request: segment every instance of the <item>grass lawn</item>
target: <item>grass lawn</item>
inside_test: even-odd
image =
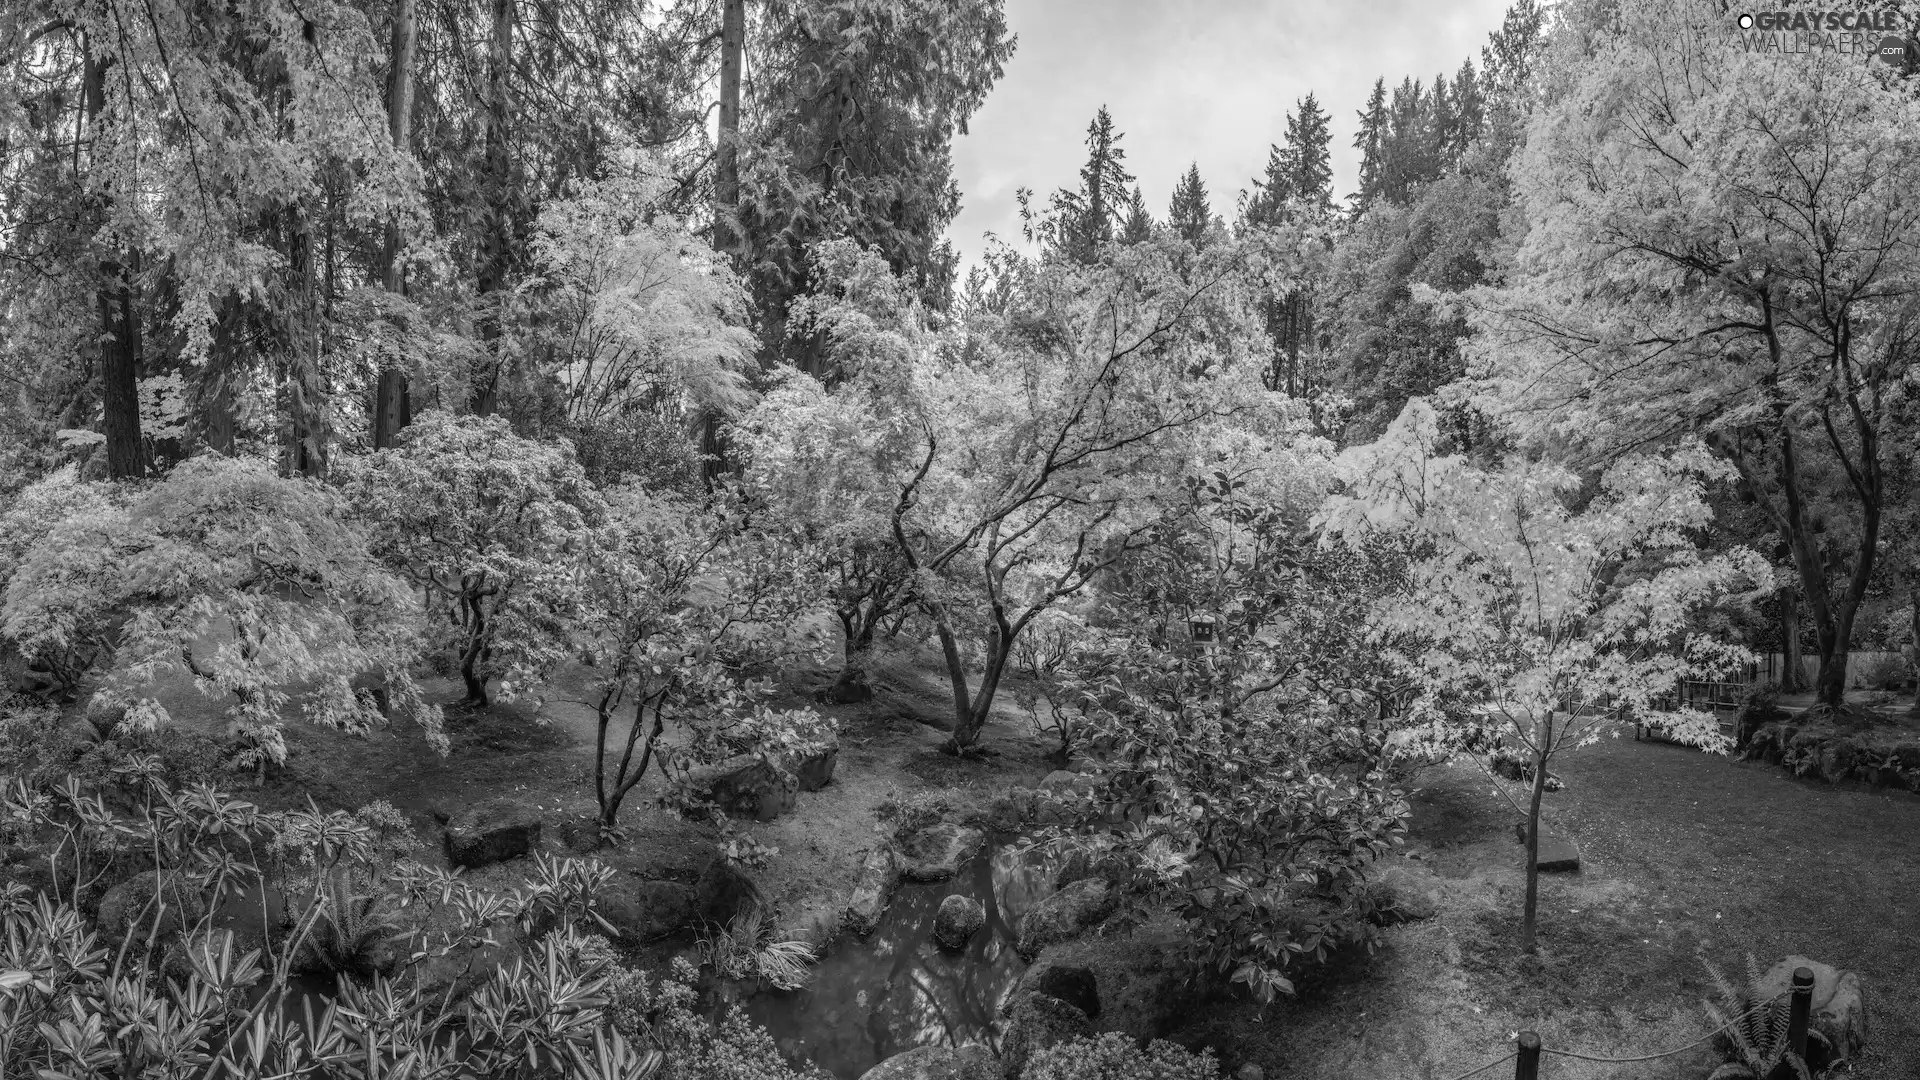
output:
[[[1259,1061],[1269,1077],[1444,1080],[1506,1053],[1513,1030],[1538,1029],[1547,1045],[1616,1058],[1656,1052],[1688,1043],[1708,1030],[1699,1001],[1711,992],[1701,955],[1738,979],[1750,950],[1763,967],[1794,952],[1862,975],[1869,1009],[1869,1045],[1855,1077],[1911,1080],[1920,1057],[1920,877],[1920,797],[1792,779],[1778,769],[1622,737],[1570,754],[1558,767],[1569,788],[1547,797],[1545,818],[1582,847],[1582,873],[1542,877],[1541,950],[1522,957],[1517,942],[1524,877],[1510,827],[1517,816],[1470,760],[1431,771],[1417,797],[1407,865],[1432,871],[1442,914],[1432,921],[1394,928],[1384,949],[1329,976],[1318,992],[1265,1011],[1242,1005],[1187,1028],[1179,1039],[1221,1046],[1229,1066]],[[1701,1048],[1656,1062],[1606,1066],[1550,1056],[1542,1068],[1545,1077],[1702,1078],[1715,1060]],[[1508,1065],[1482,1075],[1511,1076]]]

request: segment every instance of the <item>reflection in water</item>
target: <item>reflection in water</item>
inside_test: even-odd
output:
[[[971,859],[951,882],[901,885],[873,935],[864,941],[845,937],[815,966],[809,988],[797,992],[760,994],[745,1005],[748,1016],[768,1029],[789,1059],[810,1059],[844,1080],[853,1080],[886,1057],[919,1046],[977,1041],[998,1047],[998,1014],[1026,965],[1014,950],[1014,929],[1021,914],[1044,895],[1048,871],[1036,858],[1003,849]],[[939,902],[953,892],[979,899],[986,908],[987,922],[963,953],[945,953],[931,938]]]

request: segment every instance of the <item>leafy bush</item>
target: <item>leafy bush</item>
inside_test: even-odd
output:
[[[1895,690],[1904,687],[1911,676],[1911,668],[1906,658],[1897,653],[1884,652],[1866,655],[1860,659],[1855,674],[1857,684],[1863,688],[1876,691]]]
[[[736,1011],[728,1011],[716,1025],[699,1003],[698,972],[685,958],[675,958],[666,976],[655,982],[638,970],[614,968],[609,975],[607,1012],[615,1029],[635,1045],[658,1049],[666,1055],[661,1080],[803,1080],[799,1073],[786,1064],[769,1034]]]
[[[948,792],[940,789],[922,789],[907,794],[890,785],[888,792],[875,804],[874,815],[884,824],[890,827],[894,837],[904,836],[932,824],[938,823],[954,812],[955,807]]]
[[[1216,1080],[1220,1075],[1219,1067],[1210,1050],[1195,1053],[1163,1040],[1154,1040],[1143,1051],[1129,1035],[1111,1031],[1095,1037],[1075,1037],[1036,1052],[1021,1072],[1021,1080]]]
[[[105,675],[91,708],[150,728],[158,717],[145,698],[153,680],[170,671],[187,676],[207,697],[227,701],[232,730],[245,740],[246,763],[263,769],[285,757],[277,726],[293,708],[314,723],[360,730],[387,720],[372,694],[353,685],[365,672],[379,672],[388,704],[438,736],[439,711],[424,700],[410,673],[419,651],[419,606],[403,582],[376,566],[341,494],[308,480],[279,477],[261,462],[209,456],[188,461],[126,504],[98,501],[59,522],[26,552],[0,600],[0,635],[72,684],[99,667]]]

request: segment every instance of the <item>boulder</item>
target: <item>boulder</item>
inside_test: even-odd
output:
[[[1817,759],[1819,775],[1829,783],[1836,783],[1848,776],[1854,767],[1858,754],[1854,744],[1845,740],[1834,740],[1823,744],[1819,751]]]
[[[726,926],[739,916],[749,911],[766,907],[765,899],[757,884],[740,869],[724,858],[714,858],[699,877],[692,887],[692,916],[699,922]]]
[[[860,936],[870,935],[876,927],[899,880],[899,857],[890,844],[883,844],[867,853],[843,918],[845,928]]]
[[[1892,747],[1891,754],[1894,761],[1900,768],[1911,771],[1920,772],[1920,744],[1912,743],[1901,743]]]
[[[455,867],[475,868],[530,853],[538,847],[541,839],[542,820],[538,814],[523,805],[506,800],[497,800],[461,811],[448,822],[445,835],[446,852]]]
[[[1790,992],[1792,975],[1796,968],[1805,967],[1813,972],[1815,979],[1811,1005],[1808,1063],[1815,1074],[1840,1062],[1857,1060],[1864,1043],[1867,1030],[1867,1017],[1860,977],[1855,972],[1839,970],[1798,955],[1791,955],[1768,969],[1754,989],[1761,997]]]
[[[1103,878],[1087,878],[1073,883],[1036,904],[1020,921],[1017,947],[1021,956],[1030,961],[1046,946],[1071,939],[1110,916],[1118,906],[1119,894]]]
[[[1256,1063],[1249,1062],[1242,1065],[1234,1074],[1234,1080],[1265,1080],[1264,1069]]]
[[[1073,1038],[1091,1036],[1094,1030],[1090,1018],[1073,1006],[1045,994],[1027,993],[1017,998],[1008,1012],[1007,1026],[1001,1042],[1001,1064],[1003,1075],[1011,1080],[1017,1078],[1035,1053]]]
[[[832,780],[837,759],[837,747],[830,747],[816,753],[797,757],[790,765],[800,791],[807,792],[817,791],[828,785]]]
[[[996,1080],[1002,1073],[991,1049],[975,1044],[960,1047],[938,1046],[920,1047],[889,1057],[861,1075],[860,1080]]]
[[[1048,774],[1040,783],[1040,790],[1057,795],[1063,796],[1071,793],[1083,795],[1090,794],[1094,787],[1094,778],[1082,772],[1057,770]]]
[[[1580,854],[1577,844],[1570,838],[1553,832],[1541,823],[1537,859],[1538,869],[1542,872],[1577,872],[1580,868]],[[1526,823],[1516,823],[1515,829],[1517,841],[1523,845],[1526,841]]]
[[[206,897],[183,875],[171,872],[146,871],[108,889],[99,902],[98,917],[102,935],[108,944],[116,946],[130,938],[138,945],[152,938],[165,939],[199,921],[207,912]]]
[[[833,906],[816,904],[803,909],[795,923],[787,929],[787,938],[807,943],[817,955],[822,955],[838,934],[842,919],[842,910]]]
[[[980,901],[958,894],[953,894],[944,898],[936,914],[932,933],[937,944],[946,949],[956,951],[963,950],[972,937],[985,925],[986,915],[984,906]]]
[[[1435,917],[1438,911],[1426,879],[1402,867],[1389,867],[1374,876],[1368,887],[1374,908],[1373,921],[1382,926],[1392,926],[1407,922],[1422,921]]]
[[[1021,977],[1014,996],[1016,1000],[1023,994],[1038,993],[1069,1004],[1091,1019],[1097,1019],[1101,1012],[1096,976],[1090,968],[1071,963],[1057,962],[1043,958]]]
[[[981,830],[946,822],[937,822],[914,831],[899,839],[903,875],[908,881],[931,882],[948,880],[957,874],[961,864],[978,852],[986,836]]]
[[[685,884],[669,881],[646,880],[634,882],[630,886],[607,889],[598,898],[598,912],[613,926],[621,940],[634,943],[644,943],[664,938],[693,926],[696,921],[695,889]]]
[[[795,805],[799,784],[794,775],[775,766],[762,755],[742,754],[711,765],[696,766],[688,772],[687,781],[689,794],[696,800],[710,802],[729,815],[768,821],[789,810]]]

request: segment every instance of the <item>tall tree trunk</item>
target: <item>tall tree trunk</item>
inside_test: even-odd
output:
[[[140,326],[129,278],[134,271],[113,257],[101,262],[101,274],[106,284],[97,297],[104,334],[102,376],[103,433],[106,438],[108,473],[114,479],[135,478],[146,474],[146,455],[140,424],[138,386],[141,351]],[[133,255],[137,267],[138,252]]]
[[[132,277],[138,273],[138,252],[131,254],[129,267],[118,251],[103,254],[99,264],[101,283],[95,298],[102,327],[101,375],[102,431],[106,439],[108,475],[117,480],[146,474],[146,455],[140,426],[138,384],[141,353],[140,322],[136,312]],[[89,46],[83,45],[82,102],[87,129],[96,141],[105,104],[106,65],[100,62]],[[76,173],[80,162],[79,139],[75,144]],[[104,219],[109,207],[102,207]]]
[[[714,220],[714,245],[717,250],[730,254],[737,240],[732,230],[732,216],[738,205],[739,184],[738,165],[738,136],[740,116],[740,89],[745,30],[745,0],[723,0]]]
[[[472,391],[472,412],[484,416],[495,412],[502,364],[502,317],[497,294],[505,290],[511,246],[512,214],[511,181],[509,165],[509,91],[512,51],[513,0],[493,0],[488,79],[488,113],[486,133],[486,162],[490,217],[485,249],[477,282],[483,306],[480,321],[484,370],[478,373]]]
[[[286,382],[288,393],[289,425],[286,469],[289,474],[316,477],[325,476],[327,460],[327,435],[324,374],[321,367],[318,273],[315,266],[315,245],[310,222],[300,207],[294,205],[286,210],[290,282],[286,334]]]
[[[409,151],[415,48],[415,0],[396,0],[393,15],[388,93],[388,114],[391,143],[403,155]],[[395,356],[382,365],[376,386],[372,441],[375,450],[393,446],[400,430],[410,422],[410,406],[404,356]],[[397,216],[390,214],[385,228],[383,283],[386,290],[396,296],[404,295],[404,273],[399,257],[400,244]]]
[[[1801,692],[1808,688],[1800,640],[1800,593],[1794,585],[1788,585],[1781,589],[1780,599],[1783,669],[1779,683],[1781,690],[1787,692]]]

